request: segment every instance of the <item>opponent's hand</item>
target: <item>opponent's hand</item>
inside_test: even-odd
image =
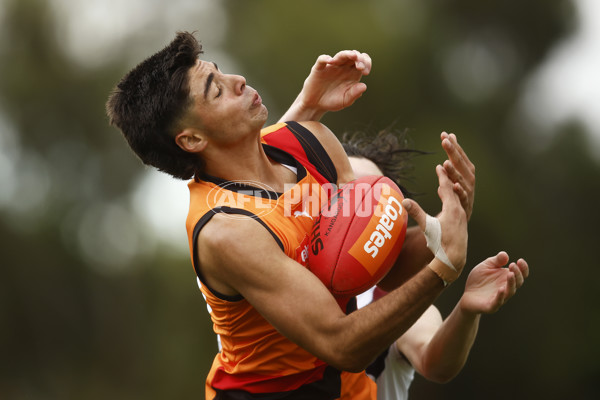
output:
[[[442,146],[449,158],[442,164],[447,174],[453,183],[453,188],[459,197],[467,216],[467,221],[471,217],[474,203],[475,183],[475,166],[469,159],[467,155],[457,141],[456,135],[443,132],[441,135]]]
[[[453,183],[449,178],[446,171],[442,166],[438,165],[436,168],[439,182],[438,194],[442,202],[442,210],[437,217],[441,226],[441,246],[456,272],[454,278],[457,278],[465,264],[468,238],[466,214],[461,204],[459,197],[453,189]],[[411,199],[405,199],[402,203],[409,214],[418,224],[424,233],[426,231],[427,223],[427,215],[415,201]]]
[[[520,259],[516,262],[512,262],[507,268],[503,268],[509,262],[509,255],[505,252],[500,252],[496,256],[488,258],[473,268],[469,274],[467,279],[464,293],[460,300],[459,305],[463,311],[480,314],[483,313],[487,314],[496,312],[504,304],[510,299],[523,284],[529,273],[529,268],[526,260]]]

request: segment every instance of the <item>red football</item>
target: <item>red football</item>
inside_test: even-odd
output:
[[[405,237],[407,225],[407,213],[401,204],[404,197],[396,184],[385,176],[367,176],[347,183],[333,195],[316,220],[312,231],[308,263],[309,268],[326,286],[335,296],[353,296],[363,292],[381,280],[389,270],[399,254]]]

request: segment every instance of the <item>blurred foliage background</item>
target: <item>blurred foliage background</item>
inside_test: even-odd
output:
[[[197,31],[205,47],[205,58],[216,61],[223,71],[242,74],[261,94],[274,123],[292,101],[317,56],[348,48],[368,52],[374,60],[366,94],[350,109],[326,115],[323,121],[336,133],[366,129],[376,131],[391,125],[408,129],[416,148],[434,153],[417,159],[410,190],[423,193],[417,200],[432,213],[439,211],[434,166],[445,158],[438,141],[441,130],[454,131],[477,167],[476,207],[470,226],[469,266],[501,250],[530,261],[531,276],[522,290],[496,315],[483,317],[479,335],[464,371],[451,384],[437,385],[417,377],[411,389],[412,398],[468,399],[595,398],[600,371],[600,314],[594,308],[600,304],[600,269],[592,250],[598,245],[600,165],[591,127],[575,118],[545,128],[527,113],[522,100],[530,78],[555,48],[578,28],[579,19],[573,0],[494,1],[456,0],[295,1],[131,0],[125,4],[96,0],[0,0],[0,337],[0,399],[137,399],[202,398],[205,375],[217,348],[203,300],[197,288],[186,247],[184,225],[187,190],[184,182],[174,182],[143,167],[105,118],[104,103],[111,88],[126,71],[171,40],[177,30]],[[446,316],[462,293],[464,277],[441,296],[437,304]],[[164,201],[170,192],[176,201]]]

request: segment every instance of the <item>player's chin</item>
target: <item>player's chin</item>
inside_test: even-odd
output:
[[[257,120],[257,121],[262,123],[263,126],[266,122],[268,118],[268,111],[267,107],[263,104],[262,104],[260,105],[254,109],[256,113],[253,119]]]
[[[267,121],[268,117],[268,112],[267,108],[263,105],[259,106],[261,107],[257,107],[252,110],[250,110],[254,113],[250,116],[249,120],[252,126],[254,127],[258,127],[259,129],[263,127]]]

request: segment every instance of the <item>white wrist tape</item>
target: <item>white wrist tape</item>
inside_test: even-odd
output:
[[[441,229],[441,225],[438,219],[427,214],[426,217],[426,228],[424,233],[426,238],[427,246],[432,252],[435,258],[437,258],[454,271],[457,271],[447,256],[441,244],[442,233]]]

